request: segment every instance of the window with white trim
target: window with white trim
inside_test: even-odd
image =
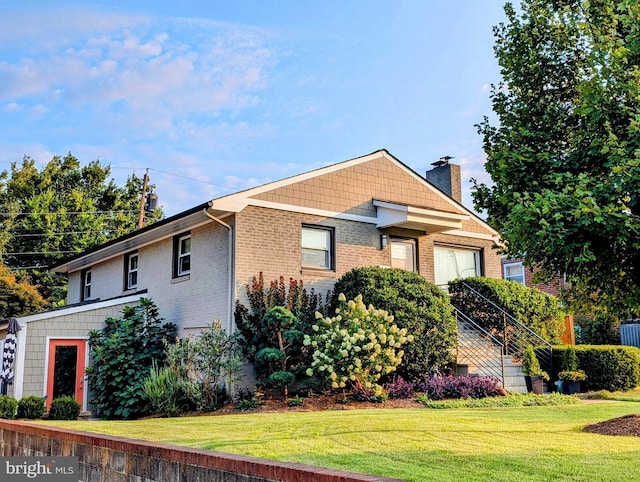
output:
[[[448,282],[457,279],[462,279],[477,276],[482,276],[481,257],[481,250],[473,249],[445,246],[434,246],[434,253],[435,284],[447,290]]]
[[[178,277],[185,276],[190,274],[191,260],[191,233],[187,233],[174,237],[174,268],[173,276]]]
[[[508,280],[515,281],[525,286],[525,275],[524,266],[522,262],[514,262],[512,263],[505,263],[503,266],[503,279]]]
[[[334,257],[334,229],[329,227],[311,226],[303,225],[302,230],[301,239],[302,257],[301,261],[302,267],[306,268],[325,269],[330,270],[334,269],[335,264]]]
[[[91,268],[87,268],[81,272],[81,301],[91,300],[92,296],[92,273]]]
[[[138,282],[138,252],[133,252],[135,253],[130,253],[125,256],[125,271],[126,275],[125,280],[125,290],[128,290],[137,288]]]
[[[417,271],[417,257],[416,240],[408,238],[396,238],[392,237],[390,240],[391,256],[391,267],[405,270],[415,272]]]

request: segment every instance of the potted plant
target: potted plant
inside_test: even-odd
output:
[[[581,388],[580,386],[581,382],[586,380],[586,374],[583,370],[579,370],[577,356],[573,346],[568,346],[564,352],[562,357],[561,370],[558,375],[559,380],[563,382],[564,391],[569,394],[579,393]]]
[[[527,387],[527,391],[539,394],[543,393],[543,382],[549,380],[549,376],[545,371],[541,369],[540,365],[532,345],[528,345],[524,352],[522,362],[522,370],[525,376],[525,380]]]
[[[563,383],[564,388],[566,393],[571,394],[579,393],[581,389],[581,382],[586,380],[586,373],[582,370],[566,370],[559,372],[558,377]]]

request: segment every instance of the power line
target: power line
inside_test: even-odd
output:
[[[120,169],[129,169],[133,170],[140,169],[140,170],[144,169],[148,169],[155,172],[166,174],[172,176],[181,178],[192,181],[199,182],[205,184],[220,187],[231,191],[235,191],[238,189],[231,187],[194,178],[182,175],[167,171],[165,171],[153,168],[120,167],[116,166],[111,166],[111,168]]]
[[[79,253],[83,250],[68,250],[66,251],[62,251],[38,252],[34,251],[26,252],[16,252],[2,253],[2,256],[8,256],[31,255],[51,255],[62,254]]]
[[[29,212],[7,213],[0,213],[0,216],[25,215],[34,215],[53,216],[73,214],[85,214],[89,215],[98,214],[107,214],[130,213],[135,213],[138,211],[132,210],[121,210],[119,211],[115,210],[113,211],[78,211],[56,212]]]
[[[104,230],[88,230],[86,231],[74,231],[66,232],[44,233],[40,233],[18,234],[12,234],[11,236],[15,238],[18,237],[44,237],[77,234],[103,233],[106,231]]]

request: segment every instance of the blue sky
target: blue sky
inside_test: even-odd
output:
[[[499,70],[493,54],[492,27],[505,19],[500,0],[417,0],[411,1],[313,0],[103,1],[0,0],[0,171],[27,155],[44,165],[54,156],[72,152],[82,163],[97,159],[112,166],[113,176],[120,185],[132,171],[142,176],[147,167],[167,216],[219,196],[385,148],[416,171],[423,172],[442,155],[451,155],[462,167],[465,206],[472,208],[468,178],[486,179],[482,141],[474,126],[490,113],[489,84],[499,82]]]

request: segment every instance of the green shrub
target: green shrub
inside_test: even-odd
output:
[[[414,341],[404,347],[405,353],[396,373],[409,381],[419,381],[432,369],[443,371],[453,363],[453,349],[457,342],[457,325],[448,296],[434,284],[428,282],[420,274],[399,269],[391,269],[375,267],[354,268],[342,276],[335,284],[329,312],[334,313],[339,304],[338,296],[341,292],[349,299],[354,299],[358,294],[362,294],[364,303],[389,312],[393,316],[398,327],[415,337]]]
[[[525,350],[523,354],[522,363],[522,372],[527,376],[541,376],[544,380],[549,381],[549,375],[541,368],[533,347],[530,345],[528,345]]]
[[[241,411],[250,411],[255,410],[259,408],[264,405],[264,402],[254,395],[252,398],[244,398],[237,401],[236,404],[235,409]]]
[[[612,391],[622,391],[634,388],[640,384],[640,348],[628,346],[608,345],[597,346],[591,345],[578,345],[574,347],[580,369],[586,373],[587,380],[584,384],[584,388],[590,391],[605,390]],[[561,371],[561,360],[568,346],[556,346],[554,350],[554,369]],[[553,373],[557,379],[558,373]]]
[[[20,418],[34,419],[41,418],[46,410],[44,397],[33,395],[24,397],[18,401],[17,410],[17,417]]]
[[[67,396],[54,399],[51,404],[49,412],[49,419],[54,420],[77,420],[81,410],[81,405],[73,397]]]
[[[280,391],[284,399],[288,399],[288,388],[295,380],[295,373],[289,363],[291,353],[299,352],[303,342],[303,335],[298,320],[292,312],[283,306],[277,306],[268,310],[262,320],[262,326],[271,333],[272,339],[275,347],[266,347],[256,353],[255,366],[259,387],[274,388]]]
[[[18,401],[14,398],[7,395],[0,395],[0,418],[5,419],[12,419],[15,417],[18,405]]]
[[[175,368],[170,366],[160,367],[154,362],[149,377],[144,381],[143,388],[144,393],[149,401],[153,414],[161,414],[170,417],[174,417],[186,412],[195,407],[193,400],[197,398],[196,389],[183,379]]]
[[[562,371],[574,371],[578,370],[578,360],[574,346],[569,345],[564,350],[562,354],[560,367]]]
[[[478,322],[482,321],[483,328],[490,332],[495,332],[499,334],[502,330],[502,317],[487,317],[486,313],[491,309],[478,303],[475,297],[469,294],[462,283],[466,284],[510,314],[521,323],[529,328],[542,338],[552,343],[559,343],[565,328],[564,321],[564,314],[557,298],[534,288],[526,287],[519,283],[507,280],[476,277],[456,280],[449,283],[449,288],[452,298],[452,303],[467,315]]]
[[[198,409],[204,411],[213,411],[219,409],[228,399],[227,385],[240,381],[243,362],[236,334],[228,334],[222,326],[220,321],[213,321],[209,328],[200,332],[196,337],[187,337],[174,344],[167,344],[166,351],[166,356],[169,366],[175,373],[182,392],[189,396]]]
[[[394,318],[384,310],[377,310],[371,305],[365,306],[360,295],[348,302],[342,294],[339,299],[341,303],[334,317],[324,317],[318,313],[317,325],[312,326],[316,334],[312,336],[305,335],[304,345],[312,347],[312,366],[307,370],[307,374],[324,380],[329,387],[336,389],[359,385],[373,391],[373,395],[383,394],[383,387],[377,383],[381,377],[394,371],[401,362],[404,353],[400,348],[408,342],[413,341],[413,335],[408,335],[406,328],[400,329],[394,322]]]
[[[162,365],[165,359],[164,340],[175,341],[176,325],[169,323],[163,325],[156,306],[150,299],[140,298],[140,306],[124,307],[121,318],[108,318],[104,329],[90,332],[89,337],[90,356],[93,364],[86,369],[93,396],[91,401],[100,417],[110,419],[131,419],[149,413],[149,405],[143,389],[144,382],[154,361]]]
[[[581,382],[585,381],[587,377],[584,371],[578,369],[578,360],[574,346],[568,345],[562,353],[561,360],[560,371],[558,374],[558,379],[570,383]]]
[[[603,314],[589,315],[578,314],[574,318],[576,343],[588,345],[620,345],[619,319],[616,315]]]
[[[290,407],[297,407],[302,405],[305,399],[304,398],[297,395],[296,396],[291,398],[287,401],[287,405]]]

